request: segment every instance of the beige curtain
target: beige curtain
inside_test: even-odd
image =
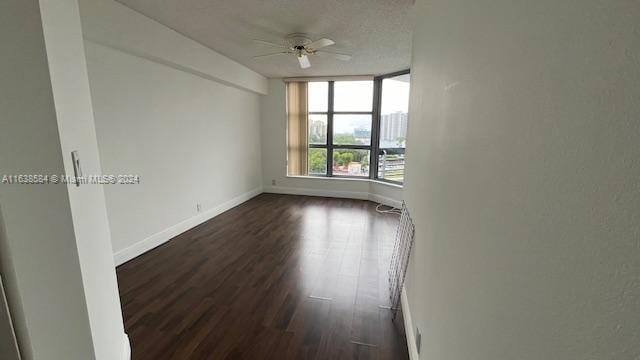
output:
[[[288,175],[308,175],[307,156],[308,145],[307,98],[307,82],[287,82],[287,92],[288,142],[288,147],[287,168]]]

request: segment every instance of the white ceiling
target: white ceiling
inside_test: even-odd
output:
[[[406,69],[410,65],[412,10],[414,0],[117,0],[129,7],[230,58],[268,77],[348,75],[376,75]],[[258,59],[252,59],[252,56],[277,52],[276,48],[257,44],[251,39],[259,39],[281,43],[286,35],[297,32],[307,33],[313,41],[324,36],[337,42],[325,50],[352,54],[353,58],[348,62],[329,58],[311,57],[312,68],[304,70],[299,68],[296,58],[292,55]]]

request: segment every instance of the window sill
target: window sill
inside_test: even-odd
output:
[[[365,182],[378,184],[394,188],[403,189],[403,185],[391,183],[383,181],[366,178],[341,177],[312,176],[300,176],[286,175],[287,178],[303,179],[307,179],[329,181],[348,181]]]

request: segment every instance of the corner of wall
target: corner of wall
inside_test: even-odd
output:
[[[131,346],[129,338],[127,334],[123,332],[123,351],[122,360],[130,360],[131,358]]]

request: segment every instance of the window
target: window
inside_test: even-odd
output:
[[[308,111],[311,113],[318,112],[327,114],[328,108],[328,82],[310,82],[308,85]]]
[[[371,143],[372,115],[352,114],[334,114],[333,121],[333,145],[370,145]]]
[[[327,165],[328,141],[329,105],[328,101],[329,95],[329,82],[308,82],[308,133],[309,131],[308,139],[309,149],[307,154],[308,158],[308,171],[309,175],[317,175],[327,176]]]
[[[327,169],[327,148],[310,148],[308,153],[309,175],[326,175]]]
[[[327,141],[327,131],[328,123],[327,114],[308,114],[309,144],[322,145],[326,145]]]
[[[409,86],[409,72],[405,71],[367,81],[312,81],[308,83],[307,101],[308,113],[307,117],[308,139],[307,164],[309,176],[328,176],[369,178],[401,184],[404,178],[404,159],[408,112]]]
[[[370,150],[352,149],[334,149],[333,154],[333,165],[332,167],[334,175],[349,176],[362,176],[369,177],[369,168]]]
[[[309,133],[308,170],[309,175],[331,176],[370,177],[370,166],[372,146],[373,108],[374,81],[331,81],[329,82],[310,82],[308,86],[308,129]]]
[[[377,179],[399,183],[403,183],[404,177],[404,173],[405,155],[410,83],[410,78],[409,73],[404,73],[399,75],[382,78],[381,83],[381,97],[377,169]]]
[[[373,81],[342,81],[338,82],[335,82],[334,87],[335,96],[334,97],[334,110],[337,112],[372,112],[373,102]]]

